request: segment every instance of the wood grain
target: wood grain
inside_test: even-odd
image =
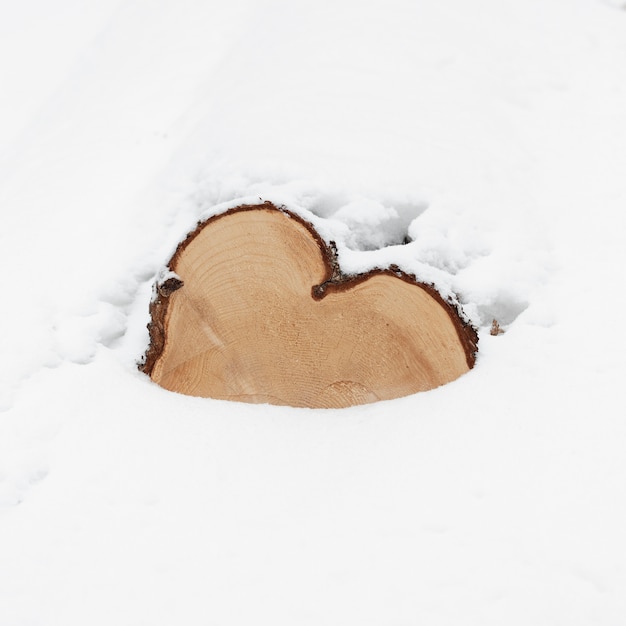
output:
[[[162,344],[149,372],[153,380],[166,389],[189,395],[239,401],[319,408],[343,407],[394,398],[437,387],[466,373],[473,364],[476,341],[474,330],[458,318],[458,313],[431,288],[390,271],[349,278],[337,273],[332,252],[309,225],[294,215],[268,204],[257,207],[242,207],[204,223],[182,243],[169,266],[182,279],[182,286],[162,298],[167,306],[161,306]]]

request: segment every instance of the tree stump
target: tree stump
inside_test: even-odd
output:
[[[180,244],[169,264],[170,277],[158,284],[151,304],[150,343],[142,369],[161,387],[188,395],[239,401],[316,408],[344,407],[399,397],[441,386],[466,373],[474,364],[477,342],[476,332],[436,290],[394,267],[346,277],[338,267],[334,245],[327,245],[308,222],[288,211],[266,203],[239,207],[203,222]]]

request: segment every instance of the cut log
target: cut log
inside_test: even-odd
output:
[[[343,407],[395,398],[438,387],[466,373],[474,364],[477,342],[476,331],[462,319],[454,305],[444,300],[432,286],[426,285],[395,268],[346,277],[338,267],[333,245],[327,245],[308,222],[286,210],[267,204],[239,207],[200,224],[179,246],[168,266],[174,274],[158,286],[151,307],[150,340],[143,369],[161,387],[188,395],[238,401],[317,408]]]

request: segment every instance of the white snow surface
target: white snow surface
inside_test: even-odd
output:
[[[342,625],[616,626],[626,623],[626,411],[622,386],[626,371],[623,327],[626,198],[626,6],[622,0],[301,0],[55,0],[0,1],[0,257],[4,274],[0,317],[0,626]],[[345,272],[395,263],[457,297],[480,331],[480,351],[475,369],[455,382],[427,393],[350,409],[317,411],[191,398],[166,392],[135,369],[146,347],[150,287],[182,237],[203,217],[262,197],[310,218],[325,238],[336,240]],[[494,338],[488,331],[495,317],[507,332]]]

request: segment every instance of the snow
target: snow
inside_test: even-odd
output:
[[[626,13],[623,2],[610,0],[419,0],[287,2],[283,0],[114,1],[0,3],[0,259],[4,272],[0,343],[0,625],[250,624],[615,625],[626,620],[626,479],[623,333],[626,182]],[[480,352],[475,370],[446,387],[402,399],[337,411],[246,405],[179,396],[155,386],[135,368],[146,346],[151,286],[180,240],[201,218],[262,197],[309,217],[325,238],[337,241],[341,265],[347,272],[394,263],[458,296],[467,315],[480,327]],[[495,338],[488,333],[494,317],[507,332]]]

